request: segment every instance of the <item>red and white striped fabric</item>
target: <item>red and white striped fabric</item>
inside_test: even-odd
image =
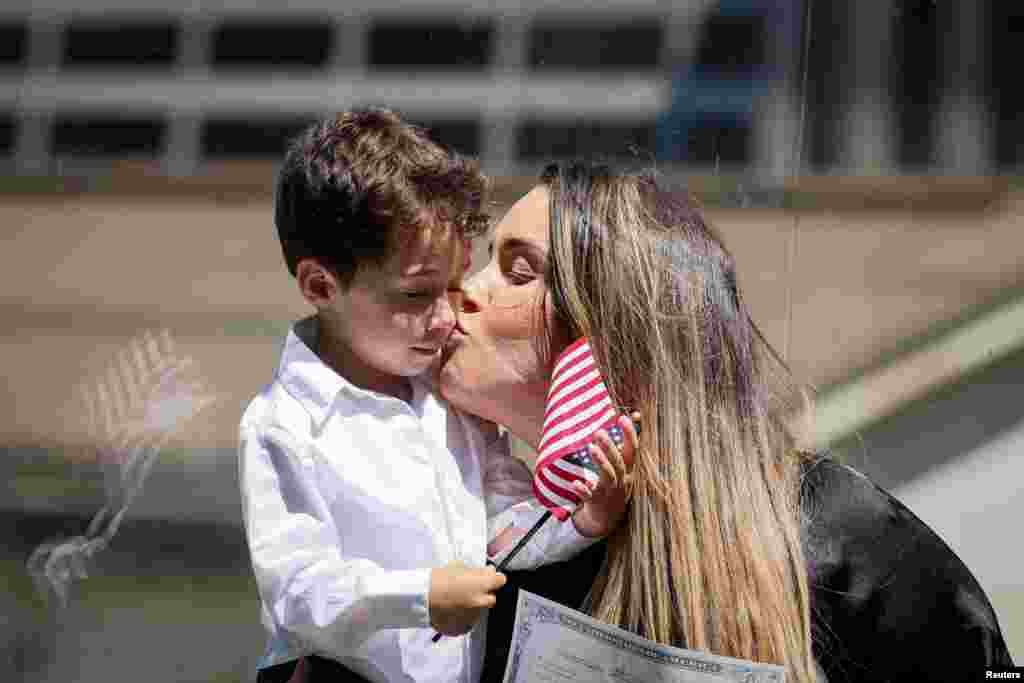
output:
[[[595,362],[587,339],[581,338],[568,347],[556,360],[548,393],[544,422],[533,483],[534,492],[538,500],[561,521],[565,521],[582,501],[571,486],[574,481],[596,483],[599,479],[599,465],[590,457],[587,447],[596,432],[602,429],[607,430],[615,441],[621,443],[621,431],[616,422],[618,412],[612,402],[600,371]]]

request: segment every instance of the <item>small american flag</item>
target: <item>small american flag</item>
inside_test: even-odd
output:
[[[611,401],[607,388],[594,361],[588,341],[584,337],[568,347],[556,360],[548,393],[545,416],[532,487],[537,498],[547,509],[528,532],[523,535],[496,568],[501,572],[553,514],[564,523],[583,500],[571,489],[572,482],[578,480],[594,483],[599,481],[600,466],[590,457],[587,447],[597,431],[604,429],[619,448],[624,442],[624,434],[616,419],[618,413]],[[431,641],[438,642],[442,635],[436,632]]]
[[[616,419],[619,413],[613,404],[599,369],[594,360],[588,340],[581,338],[568,347],[556,360],[548,393],[545,415],[533,483],[534,492],[538,500],[561,521],[565,521],[582,501],[572,488],[572,482],[579,481],[595,485],[599,480],[600,465],[590,457],[587,447],[596,432],[603,428],[620,447],[624,437]]]

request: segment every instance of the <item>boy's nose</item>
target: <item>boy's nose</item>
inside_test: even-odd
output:
[[[431,327],[435,329],[443,329],[446,333],[454,327],[456,320],[458,301],[459,297],[447,294],[438,299],[434,308],[431,318]]]
[[[480,275],[478,274],[466,281],[461,297],[461,304],[456,313],[476,313],[480,311],[481,291],[479,279]]]

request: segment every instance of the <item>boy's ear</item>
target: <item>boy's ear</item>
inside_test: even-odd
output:
[[[311,258],[305,258],[298,263],[296,269],[296,278],[303,297],[312,305],[318,309],[324,308],[332,303],[340,290],[340,284],[333,272],[326,268],[315,259]]]

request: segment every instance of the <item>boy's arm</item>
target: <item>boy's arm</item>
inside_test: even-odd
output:
[[[488,518],[488,557],[497,565],[547,510],[536,500],[532,485],[533,476],[527,464],[511,455],[509,438],[507,433],[489,443],[483,458],[483,486]],[[569,559],[598,541],[601,537],[588,537],[581,534],[572,520],[561,523],[553,517],[547,520],[540,529],[508,565],[507,569],[528,569]]]
[[[252,563],[261,598],[275,623],[320,653],[341,657],[350,655],[376,631],[387,628],[429,627],[428,600],[431,569],[386,570],[368,559],[345,557],[330,514],[315,481],[314,464],[306,459],[289,434],[280,429],[243,430],[241,434],[239,471],[245,525]]]

